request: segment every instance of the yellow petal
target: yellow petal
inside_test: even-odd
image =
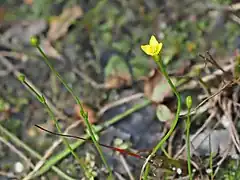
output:
[[[160,52],[162,48],[163,45],[164,44],[160,43],[155,47],[154,51],[154,55],[158,55]]]
[[[150,39],[149,44],[151,46],[157,46],[159,44],[156,38],[154,38],[156,37],[152,35]]]
[[[149,45],[141,45],[141,49],[148,55],[152,56],[153,55],[151,46]]]

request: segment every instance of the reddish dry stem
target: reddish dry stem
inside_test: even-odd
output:
[[[123,154],[125,154],[138,158],[143,159],[143,157],[142,156],[132,152],[128,151],[124,149],[119,148],[107,145],[99,143],[98,143],[100,146],[111,149],[115,151],[117,151]],[[58,136],[60,136],[72,138],[79,139],[90,142],[90,143],[94,143],[92,142],[94,141],[87,139],[77,136],[72,135],[68,135],[52,132],[38,125],[34,125],[38,128],[51,134]]]

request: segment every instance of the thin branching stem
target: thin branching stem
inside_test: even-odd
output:
[[[44,96],[39,94],[31,85],[29,85],[27,81],[23,80],[22,83],[23,83],[36,95],[38,100],[44,105],[47,110],[49,114],[53,120],[59,133],[63,133],[62,132],[55,116],[53,112],[46,102]],[[83,161],[83,160],[79,158],[77,154],[75,153],[66,139],[67,138],[62,137],[63,141],[66,146],[71,152],[72,154],[79,163],[80,165],[83,169],[85,173],[86,177],[90,178],[91,176],[91,175],[87,170],[86,166]]]
[[[110,179],[112,179],[112,173],[111,169],[108,165],[106,160],[100,147],[94,135],[94,133],[92,129],[92,127],[88,119],[88,115],[87,112],[84,111],[82,104],[80,100],[75,94],[72,89],[55,69],[51,64],[49,61],[48,57],[46,55],[40,47],[39,45],[36,45],[37,48],[42,55],[45,62],[49,67],[51,70],[58,78],[70,93],[73,97],[79,106],[80,108],[80,113],[89,132],[92,140],[93,140],[95,146],[98,151],[103,162],[108,170]]]
[[[179,117],[181,109],[181,99],[180,95],[177,90],[175,86],[168,75],[168,74],[162,60],[161,61],[160,56],[153,56],[153,57],[159,68],[159,69],[166,79],[172,90],[176,96],[177,98],[177,110],[175,118],[171,126],[171,127],[167,133],[154,148],[153,150],[146,160],[143,166],[141,171],[141,175],[140,178],[142,177],[144,169],[147,166],[149,166],[148,162],[151,158],[162,146],[171,135],[173,132],[178,122]],[[144,174],[144,179],[147,179],[149,171],[149,168],[146,168],[146,170]]]
[[[121,114],[116,115],[116,116],[100,125],[96,129],[97,132],[99,132],[118,122],[122,119],[135,112],[149,105],[150,103],[150,101],[148,100],[144,100],[144,102],[140,104],[138,104],[134,106],[128,110]],[[61,152],[56,155],[52,156],[46,163],[46,164],[41,167],[41,168],[34,177],[37,177],[47,172],[50,168],[56,164],[70,153],[69,149],[65,149],[65,150]],[[73,143],[71,145],[72,149],[74,150],[85,142],[80,140]],[[90,138],[90,134],[86,134],[83,136],[85,139],[89,139]]]

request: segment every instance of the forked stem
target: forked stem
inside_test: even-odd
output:
[[[21,82],[27,87],[28,87],[31,92],[34,93],[39,101],[40,102],[44,105],[47,110],[49,114],[53,120],[59,133],[63,133],[62,132],[55,116],[53,112],[47,103],[44,96],[38,93],[36,89],[33,87],[25,80],[25,76],[23,74],[18,77]],[[83,169],[86,177],[91,178],[92,176],[92,174],[87,171],[87,168],[83,160],[75,153],[66,139],[67,138],[62,137],[63,139],[63,141],[66,146],[70,151],[74,157],[78,162]]]
[[[141,170],[140,178],[140,180],[143,175],[144,172],[144,180],[146,180],[148,176],[149,172],[149,166],[148,162],[151,158],[162,146],[171,135],[173,132],[178,122],[179,117],[181,109],[181,99],[180,95],[177,90],[175,86],[168,75],[168,74],[162,60],[161,59],[159,55],[158,55],[153,56],[153,57],[159,68],[159,69],[166,79],[172,90],[176,96],[177,98],[177,110],[175,118],[168,132],[167,133],[154,148],[153,150],[146,160]],[[145,167],[147,167],[145,171],[145,174],[144,171]]]
[[[51,70],[61,82],[72,96],[75,100],[78,105],[79,105],[80,109],[80,113],[88,130],[96,148],[99,153],[100,156],[109,173],[108,179],[113,179],[112,173],[111,169],[107,163],[107,162],[100,147],[99,146],[97,141],[94,135],[94,133],[92,129],[92,127],[88,119],[88,114],[85,110],[84,112],[83,106],[80,100],[75,94],[72,89],[62,77],[55,69],[50,62],[47,56],[39,45],[39,43],[37,39],[33,37],[30,40],[31,44],[37,48],[42,56],[43,56],[43,59],[48,66]]]

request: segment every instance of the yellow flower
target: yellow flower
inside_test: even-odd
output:
[[[150,39],[149,44],[145,45],[141,45],[141,48],[147,55],[154,56],[159,54],[162,48],[163,44],[158,42],[156,38],[154,38],[156,37],[152,35]]]

